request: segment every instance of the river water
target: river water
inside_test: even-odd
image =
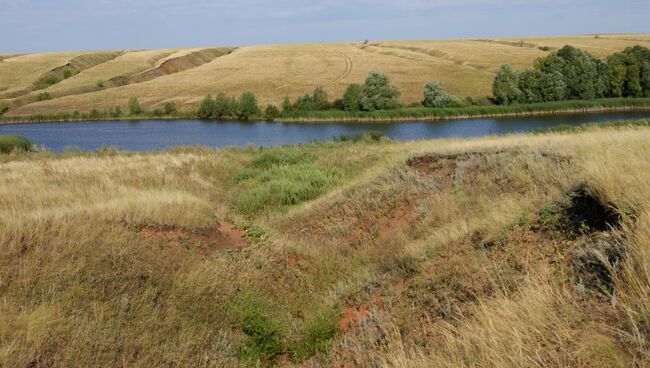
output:
[[[486,118],[432,121],[381,123],[318,123],[312,124],[298,123],[184,120],[107,121],[21,124],[0,125],[0,134],[14,134],[26,137],[36,144],[53,151],[63,151],[67,146],[83,150],[94,150],[102,146],[113,146],[123,150],[142,151],[184,145],[202,145],[216,147],[253,145],[258,146],[273,146],[302,143],[329,139],[342,133],[352,134],[371,130],[380,131],[394,140],[409,140],[456,137],[464,138],[535,130],[554,127],[560,125],[575,125],[620,120],[650,118],[650,111],[630,111],[515,117]]]

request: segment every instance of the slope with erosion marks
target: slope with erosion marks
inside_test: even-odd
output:
[[[341,97],[346,87],[352,83],[362,83],[369,71],[385,72],[402,91],[401,100],[404,104],[421,101],[423,84],[429,80],[440,80],[449,92],[461,96],[490,96],[493,78],[500,65],[508,63],[519,69],[529,68],[535,59],[567,44],[582,48],[601,58],[638,43],[631,39],[645,40],[648,35],[602,35],[597,38],[592,36],[576,36],[435,40],[405,41],[373,41],[365,45],[367,51],[361,50],[365,43],[297,44],[247,46],[208,62],[199,55],[191,55],[185,48],[186,60],[194,65],[192,60],[206,63],[177,73],[165,74],[176,70],[176,63],[185,63],[182,59],[166,62],[147,72],[140,71],[140,79],[156,78],[141,83],[131,80],[132,74],[124,73],[105,78],[105,85],[110,87],[131,83],[118,88],[109,88],[99,91],[30,104],[9,112],[9,115],[25,115],[58,112],[87,111],[93,108],[101,110],[118,105],[124,106],[129,97],[136,96],[148,107],[173,99],[188,108],[196,106],[204,96],[222,91],[233,97],[249,90],[256,94],[260,104],[279,104],[285,96],[293,99],[312,91],[318,85],[323,85],[331,100]],[[22,57],[5,60],[0,66],[0,85],[4,85],[2,75],[3,63]],[[523,46],[538,45],[545,50],[538,47],[521,47],[523,41]]]

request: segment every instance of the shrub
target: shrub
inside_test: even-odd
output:
[[[250,92],[244,92],[240,97],[238,102],[237,113],[237,117],[241,119],[246,120],[255,115],[259,113],[259,109],[256,98],[254,94]]]
[[[331,339],[335,337],[338,331],[338,320],[341,312],[333,308],[323,308],[307,321],[305,326],[303,338],[290,348],[291,355],[294,360],[301,361],[309,358],[317,354],[322,354],[328,351]]]
[[[359,111],[361,108],[362,86],[358,84],[350,84],[346,89],[343,96],[342,101],[343,110],[353,112]]]
[[[138,115],[144,112],[142,108],[137,97],[130,97],[128,101],[128,107],[129,115],[133,116],[134,115]]]
[[[63,74],[63,78],[66,79],[67,79],[73,76],[73,71],[69,69],[66,69]]]
[[[5,103],[1,102],[0,103],[0,116],[4,115],[9,109],[9,108]]]
[[[122,115],[122,111],[120,107],[119,106],[115,106],[115,107],[109,110],[109,113],[110,117],[114,118],[118,118]]]
[[[17,151],[30,151],[33,145],[33,143],[26,138],[14,135],[0,135],[0,153],[9,153]]]
[[[290,100],[288,96],[285,96],[285,97],[282,103],[282,112],[285,114],[290,112],[293,111],[293,107]]]
[[[177,107],[175,102],[174,101],[170,101],[165,103],[163,108],[165,116],[166,115],[171,115],[177,112]]]
[[[317,108],[315,104],[312,96],[308,94],[305,94],[305,95],[298,97],[294,106],[296,111],[302,111],[304,112],[309,111],[313,111]]]
[[[315,110],[325,110],[329,108],[329,105],[328,96],[326,92],[322,86],[317,86],[314,90],[312,98]]]
[[[439,81],[430,81],[425,84],[424,89],[424,99],[422,103],[425,107],[439,108],[442,107],[451,107],[458,106],[459,102],[456,97],[448,94],[444,89],[442,85]]]
[[[226,116],[231,114],[231,106],[230,108],[231,103],[224,93],[220,92],[216,97],[214,103],[214,108],[213,117],[217,119],[221,119]]]
[[[202,119],[208,119],[213,118],[216,108],[216,103],[214,99],[213,99],[211,95],[207,95],[202,101],[199,106],[197,113],[198,117]]]
[[[96,86],[99,88],[104,88],[104,82],[102,80],[98,80],[96,83]]]
[[[269,104],[266,108],[264,114],[266,120],[271,121],[275,120],[280,115],[280,111],[279,110],[275,105]]]
[[[42,92],[37,95],[37,101],[43,101],[50,100],[52,99],[51,95],[47,92]]]
[[[254,293],[248,292],[239,297],[233,304],[229,306],[228,316],[240,330],[246,335],[246,339],[244,347],[241,352],[242,358],[252,363],[256,363],[260,361],[268,363],[272,363],[279,354],[283,351],[284,345],[283,341],[284,337],[279,320],[272,313],[273,307],[271,302],[264,299]]]
[[[360,103],[362,110],[369,111],[393,109],[399,107],[398,99],[400,95],[399,89],[395,86],[391,85],[389,79],[386,74],[375,72],[370,72],[367,77],[365,83],[362,88]]]

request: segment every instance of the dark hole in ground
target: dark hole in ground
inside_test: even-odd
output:
[[[576,232],[581,232],[606,231],[613,227],[618,227],[621,221],[621,216],[617,210],[612,204],[604,203],[596,192],[586,184],[582,184],[568,194],[569,200],[569,204],[564,210],[564,214],[568,225]]]
[[[614,286],[612,276],[618,272],[620,263],[625,255],[625,249],[623,239],[616,234],[605,233],[592,237],[573,249],[571,263],[576,273],[577,282],[588,289],[611,295],[614,290]]]

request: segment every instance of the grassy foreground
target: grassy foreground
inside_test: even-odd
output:
[[[590,127],[575,131],[463,140],[400,142],[366,139],[262,149],[177,148],[169,151],[133,154],[106,149],[95,153],[17,153],[0,156],[0,366],[59,367],[113,366],[146,367],[328,366],[445,367],[642,367],[650,364],[650,213],[650,129],[642,124],[634,126]]]

